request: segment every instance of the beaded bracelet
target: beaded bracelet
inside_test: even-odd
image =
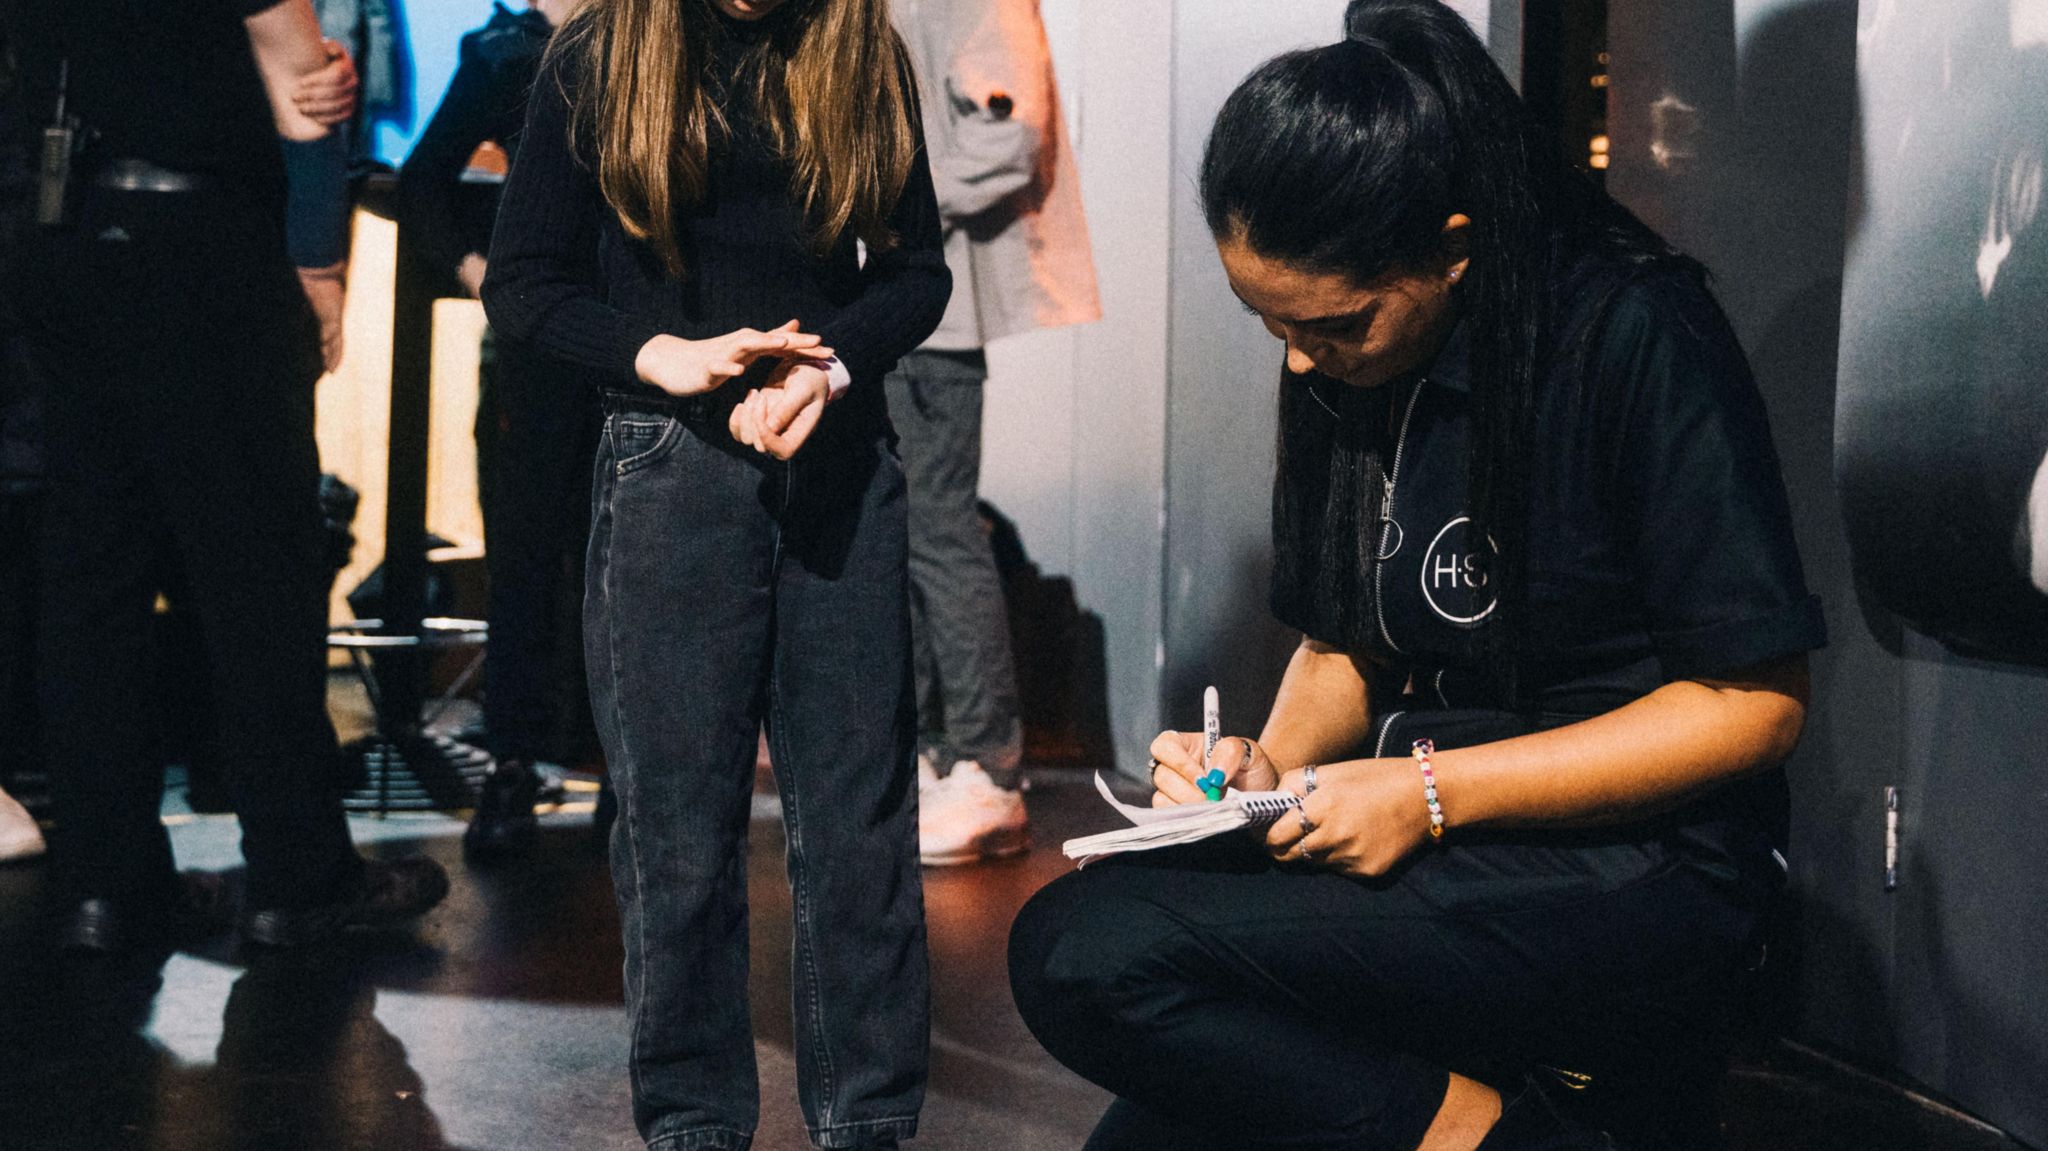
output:
[[[1433,841],[1441,842],[1444,832],[1444,815],[1439,801],[1436,781],[1431,760],[1435,748],[1432,740],[1424,738],[1415,741],[1412,746],[1413,756],[1418,762],[1424,783],[1426,801],[1430,816],[1429,834]]]

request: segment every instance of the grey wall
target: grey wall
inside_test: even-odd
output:
[[[1685,35],[1673,34],[1674,0],[1615,0],[1610,9],[1614,156],[1610,187],[1710,266],[1769,400],[1809,578],[1827,606],[1833,642],[1815,658],[1815,696],[1806,737],[1793,762],[1797,1033],[1922,1083],[2034,1143],[2048,1142],[2048,1009],[2034,989],[2048,973],[2048,933],[2040,930],[2048,840],[2037,832],[2048,812],[2048,677],[2016,667],[1967,660],[1903,625],[1858,588],[1837,490],[1837,379],[1853,390],[1881,341],[1942,341],[1929,310],[1960,305],[1924,289],[1956,277],[1873,237],[1947,227],[1926,213],[1959,212],[1981,224],[1983,179],[1998,133],[1949,131],[1935,142],[1954,170],[1915,185],[1904,179],[1926,163],[1900,119],[1948,87],[1987,84],[2000,70],[2010,15],[2003,0],[1868,0],[1860,21],[1854,0],[1741,0],[1731,5],[1682,5]],[[1671,94],[1702,110],[1699,155],[1685,163],[1660,165],[1649,149],[1647,104]],[[1882,788],[1906,789],[1901,887],[1884,892]],[[1900,41],[1921,49],[1923,91],[1899,90],[1900,76],[1872,73],[1869,53]],[[1946,346],[1929,360],[1967,372],[1968,349]],[[1956,23],[2001,31],[1958,42]],[[1858,86],[1859,42],[1871,88]],[[1975,249],[1959,244],[1950,258],[1972,261]],[[1923,194],[1952,185],[1954,197]]]
[[[1076,149],[1104,313],[1099,323],[1000,340],[989,348],[991,375],[985,411],[984,495],[1015,520],[1032,560],[1050,574],[1071,576],[1080,607],[1103,620],[1113,749],[1122,765],[1143,764],[1145,748],[1159,729],[1159,668],[1166,406],[1169,231],[1164,205],[1171,196],[1170,116],[1173,0],[1046,0],[1042,7]]]
[[[1202,687],[1213,682],[1221,693],[1226,731],[1257,734],[1297,636],[1278,625],[1266,610],[1270,557],[1270,496],[1282,347],[1228,289],[1199,206],[1196,186],[1203,144],[1226,97],[1254,67],[1282,51],[1332,42],[1338,37],[1345,0],[1306,0],[1265,6],[1258,21],[1245,21],[1239,0],[1183,0],[1175,6],[1174,47],[1171,349],[1167,460],[1163,716],[1169,727],[1199,729]]]

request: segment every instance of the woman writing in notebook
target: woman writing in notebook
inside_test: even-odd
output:
[[[1226,840],[1115,859],[1054,882],[1022,911],[1011,938],[1012,982],[1023,1017],[1053,1055],[1118,1096],[1089,1148],[1604,1148],[1610,1131],[1650,1146],[1686,1146],[1682,1105],[1710,1098],[1728,1003],[1780,874],[1785,760],[1804,722],[1807,652],[1824,641],[1817,605],[1804,586],[1762,401],[1699,268],[1549,155],[1505,80],[1458,16],[1430,0],[1372,0],[1355,5],[1348,42],[1276,58],[1247,79],[1222,110],[1203,157],[1202,202],[1231,289],[1285,346],[1274,514],[1274,612],[1304,633],[1259,739],[1225,737],[1212,759],[1234,788],[1291,790],[1305,800],[1254,844]],[[1155,804],[1203,802],[1200,733],[1166,733],[1153,745]]]
[[[531,98],[521,149],[503,192],[482,295],[495,329],[603,375],[606,422],[598,453],[584,625],[594,713],[621,804],[611,856],[624,933],[635,1118],[647,1146],[667,1151],[746,1147],[759,1114],[747,990],[746,844],[757,735],[765,723],[782,792],[793,897],[798,1090],[813,1140],[823,1147],[891,1147],[915,1131],[926,1071],[928,994],[917,841],[903,473],[890,449],[882,376],[937,326],[951,286],[908,73],[879,0],[590,0],[556,35]]]

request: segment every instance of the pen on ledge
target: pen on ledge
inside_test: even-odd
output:
[[[1207,799],[1212,802],[1222,801],[1223,795],[1224,774],[1212,765],[1213,752],[1220,739],[1220,698],[1217,688],[1212,685],[1205,689],[1203,700],[1204,726],[1203,755],[1204,774],[1198,781]]]

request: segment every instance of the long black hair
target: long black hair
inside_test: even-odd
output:
[[[1217,237],[1239,239],[1260,255],[1312,272],[1341,272],[1362,285],[1393,271],[1418,271],[1445,257],[1443,227],[1452,214],[1465,213],[1468,267],[1455,292],[1467,326],[1475,403],[1469,442],[1471,514],[1479,531],[1499,547],[1488,574],[1500,599],[1491,624],[1474,633],[1497,698],[1516,707],[1527,572],[1529,443],[1534,395],[1554,361],[1552,284],[1579,254],[1604,253],[1625,264],[1671,263],[1697,269],[1547,148],[1519,98],[1462,18],[1435,0],[1353,0],[1342,43],[1282,55],[1256,69],[1228,99],[1208,139],[1200,178],[1206,223]],[[1311,374],[1287,375],[1280,389],[1280,437],[1274,503],[1275,602],[1353,651],[1380,650],[1373,582],[1388,438],[1384,402]]]

